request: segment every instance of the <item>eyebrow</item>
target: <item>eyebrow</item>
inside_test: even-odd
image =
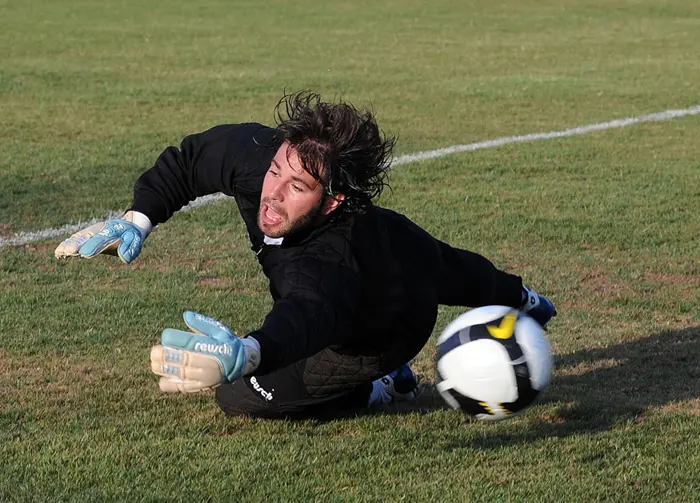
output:
[[[304,186],[310,190],[313,190],[309,184],[301,178],[295,175],[292,175],[291,177],[293,181],[303,184]],[[282,170],[282,169],[278,162],[274,159],[272,159],[272,163],[276,166],[278,170]]]

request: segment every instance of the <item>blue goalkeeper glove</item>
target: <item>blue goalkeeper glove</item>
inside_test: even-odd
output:
[[[551,318],[557,315],[556,309],[553,303],[546,297],[523,285],[523,304],[520,311],[522,311],[534,319],[544,328]]]
[[[58,259],[71,256],[80,256],[84,258],[92,258],[100,254],[118,255],[121,260],[127,264],[131,263],[140,253],[143,241],[151,231],[152,225],[149,218],[144,214],[134,211],[127,211],[124,216],[118,219],[113,219],[93,225],[74,234],[59,244],[55,251],[55,255]]]
[[[186,311],[183,317],[191,332],[173,329],[165,329],[161,336],[161,344],[153,347],[150,354],[152,371],[161,377],[159,384],[161,390],[165,392],[195,392],[214,388],[224,383],[231,382],[254,371],[260,363],[260,347],[256,340],[250,337],[242,339],[237,337],[227,326],[216,320],[202,314]]]

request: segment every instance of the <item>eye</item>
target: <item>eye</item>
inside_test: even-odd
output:
[[[292,187],[292,189],[296,192],[301,192],[303,191],[302,187],[293,184]]]
[[[278,177],[279,175],[278,171],[275,169],[271,169],[273,168],[269,169],[269,173],[273,176]]]

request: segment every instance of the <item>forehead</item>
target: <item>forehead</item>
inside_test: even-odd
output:
[[[273,162],[283,170],[290,170],[292,176],[304,179],[310,183],[316,183],[317,181],[313,176],[304,169],[301,161],[296,150],[289,143],[285,141],[278,150],[273,160]]]

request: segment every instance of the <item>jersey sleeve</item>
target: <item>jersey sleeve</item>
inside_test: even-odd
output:
[[[518,308],[522,305],[522,294],[523,290],[521,278],[498,269],[487,259],[479,254],[453,247],[443,242],[438,241],[441,254],[441,263],[438,274],[437,283],[438,303],[448,305],[478,307],[488,305],[503,305]]]
[[[139,177],[134,188],[134,201],[130,209],[146,214],[154,225],[167,221],[177,211],[198,197],[219,192],[235,197],[238,192],[258,190],[266,171],[279,143],[276,137],[276,130],[256,123],[218,125],[204,132],[185,137],[179,147],[171,146],[164,150],[157,159],[153,167]]]
[[[261,364],[255,373],[261,375],[277,370],[302,359],[310,357],[326,347],[343,342],[353,335],[347,330],[356,313],[359,301],[360,283],[359,274],[350,268],[313,259],[302,258],[291,261],[279,272],[283,277],[277,279],[279,295],[261,327],[250,334],[261,344]]]

